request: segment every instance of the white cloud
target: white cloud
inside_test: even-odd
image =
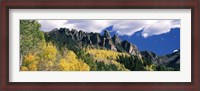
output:
[[[113,29],[115,32],[116,30],[118,34],[121,35],[131,35],[138,31],[142,30],[144,28],[143,24],[144,26],[144,21],[138,20],[119,20],[114,22],[116,23],[112,25],[114,26]]]
[[[150,35],[146,33],[142,33],[142,35],[145,39],[146,38]]]
[[[42,25],[41,30],[44,31],[50,31],[54,29],[54,28],[58,28],[65,27],[70,29],[74,28],[73,29],[81,30],[87,32],[100,32],[105,28],[109,26],[113,25],[113,30],[117,32],[120,35],[131,35],[138,31],[141,31],[143,28],[142,35],[145,39],[146,38],[150,36],[157,35],[169,32],[171,28],[180,28],[180,20],[38,20],[38,22]]]
[[[150,24],[146,24],[144,29],[142,33],[142,35],[147,34],[149,35],[147,36],[143,36],[146,37],[154,35],[159,35],[165,33],[170,32],[171,27],[172,28],[175,28],[180,27],[180,22],[178,22],[174,20],[161,20],[154,22]]]
[[[47,31],[46,32],[53,30],[55,28],[65,27],[69,27],[71,25],[67,24],[69,25],[64,24],[68,21],[64,20],[38,20],[38,22],[42,25],[40,29],[43,31]],[[73,26],[72,25],[72,27],[73,27]]]

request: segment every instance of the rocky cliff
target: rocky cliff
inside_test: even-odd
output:
[[[142,57],[152,61],[153,64],[163,64],[161,60],[155,53],[148,51],[141,51]]]
[[[121,39],[116,35],[113,36],[113,38],[107,30],[105,30],[103,35],[102,35],[99,33],[95,33],[91,32],[91,33],[84,32],[80,30],[81,31],[78,31],[74,29],[70,30],[66,28],[61,28],[59,29],[55,29],[49,32],[45,33],[45,37],[47,41],[50,41],[59,46],[63,46],[63,45],[68,47],[68,48],[73,50],[80,49],[87,46],[95,48],[102,48],[111,50],[121,52],[126,52],[132,55],[138,56],[139,58],[143,58],[142,57],[139,51],[135,45],[125,40],[123,41],[119,40]]]

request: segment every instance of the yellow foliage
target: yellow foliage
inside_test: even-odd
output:
[[[72,60],[77,60],[76,55],[73,51],[68,51],[65,57],[64,58],[68,60],[70,62],[74,61]]]
[[[153,66],[155,65],[148,65],[144,68],[148,71],[154,71]]]
[[[28,68],[30,71],[36,71],[37,69],[37,64],[32,63],[32,64],[29,65]]]
[[[21,71],[28,71],[28,68],[24,66],[22,66],[21,69]]]
[[[105,60],[103,61],[108,60],[116,60],[119,55],[127,55],[128,57],[128,54],[126,53],[122,53],[110,50],[106,50],[94,49],[91,49],[87,50],[87,52],[88,53],[92,56],[93,56],[95,60],[102,60],[100,61]]]
[[[36,58],[31,54],[29,54],[24,57],[25,62],[33,62]]]
[[[47,60],[55,60],[56,58],[57,50],[55,46],[51,43],[48,43],[44,49],[42,53],[43,58]]]
[[[116,65],[118,71],[128,71],[130,70],[126,69],[124,65],[119,63],[119,62],[112,60],[111,63]]]
[[[119,62],[116,61],[116,59],[117,59],[119,55],[124,55],[128,56],[130,55],[126,53],[122,53],[110,50],[106,50],[94,49],[89,49],[85,52],[88,53],[92,56],[93,56],[94,59],[98,61],[103,61],[104,63],[110,65],[108,64],[112,64],[116,65],[118,70],[123,71],[128,71],[128,69],[126,69],[124,65],[119,63]]]
[[[74,52],[72,51],[68,51],[64,58],[60,59],[59,64],[59,70],[64,71],[89,71],[90,69],[90,68],[87,64],[82,61],[83,60],[77,59],[77,58]]]
[[[59,65],[59,69],[62,71],[64,71],[69,70],[69,63],[68,65],[65,59],[60,59]]]
[[[44,47],[43,45],[43,50],[42,50],[40,55],[41,57],[40,58],[39,65],[38,66],[39,70],[56,70],[51,68],[53,67],[55,63],[56,57],[58,51],[56,47],[51,43],[47,43]]]
[[[21,68],[22,71],[35,71],[39,68],[37,68],[38,60],[37,62],[38,57],[35,55],[28,53],[30,54],[25,55],[24,58],[22,65],[23,65]]]
[[[55,64],[51,61],[50,61],[46,63],[49,65],[47,66],[51,67]]]

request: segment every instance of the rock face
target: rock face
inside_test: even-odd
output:
[[[91,45],[92,43],[90,39],[90,37],[87,33],[85,36],[86,37],[84,37],[80,40],[84,43],[83,44],[87,45]]]
[[[132,55],[138,55],[140,59],[141,57],[142,59],[142,57],[136,46],[132,44],[126,40],[124,40],[124,42],[123,40],[121,44],[122,46],[125,50],[126,51]]]
[[[106,39],[110,39],[111,37],[110,33],[106,30],[104,32],[104,36]]]
[[[105,47],[112,50],[117,51],[117,50],[111,39],[106,39],[105,42]]]
[[[114,35],[112,38],[113,43],[118,44],[122,43],[121,42],[121,41],[117,35]]]
[[[92,37],[90,37],[93,45],[99,45],[100,41],[100,37],[99,39],[100,34],[96,33],[95,33],[90,36]]]
[[[45,32],[45,37],[47,41],[52,41],[52,42],[57,44],[58,45],[65,45],[69,48],[76,49],[80,49],[85,46],[101,47],[107,49],[122,52],[126,52],[132,55],[140,56],[138,57],[141,58],[142,58],[140,53],[135,45],[125,40],[126,41],[121,42],[120,38],[116,35],[115,34],[112,38],[110,34],[107,30],[105,30],[103,35],[102,35],[98,33],[87,33],[80,30],[81,31],[78,31],[75,29],[70,30],[65,28],[61,28],[59,29],[55,29],[50,32],[46,33]]]
[[[160,58],[154,53],[149,51],[142,51],[141,53],[142,57],[147,58],[145,59],[151,60],[153,64],[162,64],[162,62]]]

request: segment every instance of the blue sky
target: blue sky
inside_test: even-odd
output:
[[[180,20],[38,20],[38,22],[42,25],[40,29],[41,30],[47,32],[52,30],[55,28],[65,28],[81,30],[87,32],[96,32],[101,33],[104,29],[108,29],[110,31],[111,35],[116,34],[123,40],[127,40],[131,42],[137,46],[139,50],[146,50],[154,52],[159,55],[162,55],[170,53],[177,49],[180,49]]]

